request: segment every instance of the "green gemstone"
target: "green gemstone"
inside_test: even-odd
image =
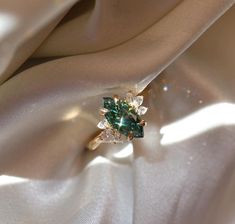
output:
[[[102,98],[104,99],[104,108],[109,109],[107,110],[112,110],[116,108],[116,105],[114,99],[110,97],[106,97]]]
[[[139,123],[141,119],[139,115],[138,115],[133,107],[129,105],[126,101],[122,100],[118,100],[116,103],[113,98],[109,97],[104,97],[104,108],[108,109],[109,110],[105,115],[106,118],[109,123],[113,128],[117,130],[122,134],[126,136],[130,135],[128,134],[133,134],[133,137],[138,138],[144,137],[143,128]]]

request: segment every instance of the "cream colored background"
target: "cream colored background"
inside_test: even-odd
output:
[[[184,224],[231,224],[235,222],[235,178],[234,167],[235,161],[234,118],[235,106],[234,102],[235,66],[235,10],[233,0],[157,0],[128,0],[124,1],[112,0],[82,1],[78,2],[74,0],[34,1],[27,0],[15,1],[1,0],[0,5],[0,169],[0,223],[26,224],[79,223],[109,223]],[[97,131],[96,124],[99,119],[98,110],[103,96],[128,90],[139,92],[145,89],[146,104],[150,109],[146,118],[148,125],[145,130],[145,138],[129,144],[119,145],[104,145],[94,152],[86,152],[85,146],[91,136]]]

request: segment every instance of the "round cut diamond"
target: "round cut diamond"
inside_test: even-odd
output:
[[[123,143],[124,141],[121,137],[120,135],[121,134],[116,131],[111,129],[106,129],[101,133],[100,137],[102,142],[111,143]]]

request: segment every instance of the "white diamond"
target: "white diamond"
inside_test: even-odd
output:
[[[106,129],[108,126],[108,122],[105,118],[104,120],[100,121],[97,126],[98,128],[102,129]]]
[[[137,110],[138,115],[140,115],[140,116],[145,114],[147,112],[148,108],[143,106],[140,106]]]
[[[140,106],[143,102],[143,96],[137,96],[133,98],[133,103],[132,101],[133,106],[137,107],[136,108]]]
[[[113,135],[113,131],[110,129],[105,129],[101,134],[102,141],[105,142],[113,142],[115,140],[115,136]]]
[[[110,129],[105,129],[101,134],[101,139],[103,140],[100,140],[104,143],[123,143],[123,140],[121,138],[120,132],[119,134],[117,131]]]

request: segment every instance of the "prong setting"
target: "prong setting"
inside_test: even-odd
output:
[[[130,132],[127,137],[127,140],[130,141],[134,138],[133,133]]]
[[[103,108],[100,108],[100,114],[105,118],[97,124],[98,128],[103,130],[100,135],[100,141],[104,143],[122,143],[126,141],[130,141],[134,138],[143,138],[143,128],[147,122],[140,117],[147,112],[148,107],[141,106],[143,102],[143,96],[135,96],[132,92],[128,92],[124,98],[120,98],[117,94],[112,97],[104,97],[104,103]]]
[[[147,125],[147,122],[146,121],[142,119],[139,124],[139,125],[143,126],[143,127]]]
[[[113,98],[116,104],[120,99],[121,98],[117,95],[113,95]]]

